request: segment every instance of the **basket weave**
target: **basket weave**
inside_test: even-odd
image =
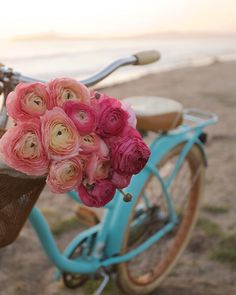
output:
[[[6,169],[0,169],[0,247],[3,247],[11,243],[16,239],[20,232],[29,215],[41,192],[44,187],[45,183],[45,178],[35,178],[33,179],[24,175],[24,177],[17,176],[13,173],[6,173]],[[5,131],[0,129],[0,138]]]

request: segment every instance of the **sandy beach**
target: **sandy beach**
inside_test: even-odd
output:
[[[209,139],[206,148],[209,165],[207,170],[205,191],[198,223],[188,246],[175,268],[162,285],[159,291],[152,294],[177,295],[199,295],[236,294],[236,220],[235,216],[236,206],[235,178],[236,170],[236,62],[221,63],[217,62],[211,65],[197,68],[185,68],[146,76],[140,79],[103,89],[108,94],[121,99],[128,96],[152,95],[172,98],[180,102],[186,107],[193,107],[214,112],[219,116],[219,123],[207,129]],[[82,288],[75,291],[67,289],[60,283],[54,281],[53,274],[55,269],[46,258],[36,236],[28,222],[14,244],[0,250],[0,295],[37,295],[45,294],[50,295],[91,294],[88,288]],[[68,241],[83,227],[75,221],[74,202],[68,202],[68,196],[53,196],[46,188],[37,204],[43,211],[55,233],[60,249],[63,249]],[[119,292],[115,293],[111,284],[104,294],[122,294]]]

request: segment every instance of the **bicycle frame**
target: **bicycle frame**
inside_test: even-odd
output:
[[[151,145],[151,156],[144,170],[139,174],[133,177],[130,185],[124,190],[132,193],[134,199],[129,203],[124,203],[118,191],[113,200],[106,207],[106,212],[101,223],[77,235],[67,247],[62,254],[57,247],[49,227],[44,218],[38,209],[34,208],[31,213],[29,219],[37,234],[44,250],[48,257],[57,267],[61,271],[65,271],[71,273],[94,273],[102,268],[127,261],[139,254],[158,241],[175,226],[178,220],[173,206],[169,188],[189,151],[194,144],[198,145],[204,155],[204,151],[199,136],[202,132],[203,128],[217,121],[217,117],[213,114],[204,112],[194,109],[189,109],[184,111],[184,118],[196,124],[194,126],[184,125],[164,135],[158,136]],[[164,227],[136,248],[132,250],[124,255],[118,255],[121,251],[122,243],[127,225],[128,224],[131,211],[142,189],[143,185],[148,179],[151,174],[154,174],[160,182],[162,187],[169,214],[170,220]],[[184,142],[184,146],[169,178],[165,182],[162,178],[157,168],[158,163],[176,146]],[[85,240],[89,241],[96,234],[96,238],[92,254],[88,257],[79,257],[74,260],[68,259],[78,244]],[[75,202],[80,202],[75,192],[70,192],[69,195]]]
[[[51,231],[44,217],[36,207],[31,212],[29,219],[38,237],[45,252],[49,259],[58,269],[57,278],[60,277],[61,272],[91,274],[103,269],[119,263],[126,262],[142,252],[162,238],[165,234],[172,230],[178,221],[177,215],[174,209],[169,189],[190,149],[195,144],[199,146],[205,160],[204,149],[198,135],[202,133],[203,128],[217,121],[217,117],[213,114],[204,112],[194,109],[188,109],[184,111],[184,118],[196,124],[192,126],[188,125],[182,125],[173,131],[166,134],[158,134],[156,138],[151,145],[151,156],[146,166],[141,173],[133,177],[130,185],[124,190],[133,194],[132,202],[124,203],[121,196],[121,193],[117,192],[112,202],[105,206],[106,210],[101,223],[78,234],[70,243],[66,248],[63,253],[59,251]],[[165,226],[136,248],[121,256],[122,243],[132,210],[142,190],[143,185],[151,175],[155,175],[159,182],[162,188],[169,215],[169,221]],[[125,65],[140,65],[154,62],[160,58],[159,52],[150,51],[148,52],[142,52],[116,61],[88,79],[81,81],[88,86],[96,84],[118,68]],[[157,167],[161,160],[175,147],[183,142],[184,146],[168,179],[164,180],[161,176]],[[5,90],[4,88],[5,97],[20,82],[30,82],[39,81],[21,75],[12,71],[12,69],[2,67],[0,70],[0,81],[4,81]],[[88,256],[86,253],[74,259],[69,259],[72,253],[80,243],[85,242],[90,248],[90,241],[95,238],[91,254]],[[5,105],[0,115],[0,125],[5,126],[7,118]],[[68,194],[74,202],[81,203],[76,193],[72,191]]]

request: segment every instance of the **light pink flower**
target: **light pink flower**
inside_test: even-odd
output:
[[[118,100],[105,94],[106,93],[100,93],[96,91],[91,91],[90,96],[91,96],[90,101],[91,106],[98,112],[100,112],[101,107],[101,103],[105,100],[110,99],[112,102],[114,107],[116,107],[120,108],[121,106],[121,102]]]
[[[83,136],[81,136],[81,154],[86,154],[95,153],[95,152],[101,157],[107,157],[109,154],[109,149],[105,143],[97,134],[93,133]]]
[[[97,182],[94,186],[92,186],[88,189],[83,185],[79,186],[78,189],[79,196],[82,202],[86,205],[90,207],[100,207],[104,206],[109,202],[111,201],[114,196],[116,187],[108,180],[102,180]]]
[[[90,100],[90,105],[93,109],[94,110],[95,110],[97,114],[97,118],[99,115],[99,109],[100,111],[99,104],[99,98],[95,98],[95,96],[92,96]]]
[[[149,158],[150,154],[150,150],[148,147],[140,137],[125,137],[113,143],[112,150],[112,166],[117,173],[122,174],[137,174],[143,169],[147,162]]]
[[[3,160],[7,165],[21,172],[25,173],[29,175],[41,176],[47,173],[48,169],[49,161],[41,143],[40,123],[37,119],[26,122],[20,122],[15,126],[11,128],[4,134],[0,140],[0,153]]]
[[[98,123],[96,131],[99,135],[103,137],[107,137],[114,136],[120,134],[123,130],[128,124],[128,117],[129,117],[128,113],[121,108],[121,104],[118,100],[110,98],[106,99],[103,99],[99,104],[99,114]]]
[[[106,143],[100,138],[99,139],[99,143],[97,152],[96,152],[100,159],[101,158],[108,158],[110,154],[110,151]]]
[[[128,186],[131,180],[132,175],[128,175],[122,174],[122,175],[114,171],[111,178],[111,182],[118,188],[122,189]]]
[[[65,193],[75,188],[81,184],[82,180],[83,173],[81,164],[77,156],[73,158],[67,159],[60,161],[52,161],[49,169],[49,173],[46,181],[51,191],[55,193]]]
[[[99,142],[100,140],[99,136],[94,133],[89,134],[84,136],[81,136],[81,153],[84,154],[89,154],[94,152],[98,150],[99,146]]]
[[[80,153],[78,157],[77,158],[80,162],[81,166],[83,170],[84,171],[85,171],[88,163],[90,159],[90,155],[82,154]]]
[[[49,82],[47,88],[51,98],[54,106],[62,106],[65,102],[69,100],[83,102],[89,102],[90,98],[90,92],[88,88],[84,85],[77,81],[73,79],[67,78],[58,78]]]
[[[105,158],[101,158],[97,155],[93,153],[87,165],[86,170],[86,175],[90,184],[94,183],[98,180],[104,179],[108,177],[110,169],[110,163],[109,159]]]
[[[136,128],[137,122],[136,115],[133,109],[132,108],[131,104],[123,101],[121,102],[122,108],[122,109],[128,113],[129,115],[128,121],[128,125],[134,128]]]
[[[55,107],[51,110],[46,112],[44,116],[41,118],[42,138],[44,147],[50,159],[60,160],[72,157],[78,155],[80,146],[80,141],[78,133],[76,128],[73,122],[60,107]]]
[[[49,95],[46,89],[45,84],[37,82],[38,83],[22,83],[17,85],[14,92],[13,91],[8,95],[6,103],[7,111],[10,116],[17,121],[26,121],[39,116],[43,115],[47,109],[51,108],[50,100]]]
[[[82,135],[88,134],[94,131],[96,127],[97,117],[97,115],[95,111],[88,105],[75,101],[67,101],[63,106],[63,108],[67,114],[73,121],[79,133]]]

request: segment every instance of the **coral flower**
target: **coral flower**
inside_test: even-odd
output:
[[[0,151],[1,157],[6,164],[11,167],[19,171],[29,175],[41,176],[46,174],[48,171],[49,161],[41,142],[41,136],[40,125],[39,121],[35,119],[27,122],[21,122],[15,126],[11,128],[4,134],[0,140]]]

